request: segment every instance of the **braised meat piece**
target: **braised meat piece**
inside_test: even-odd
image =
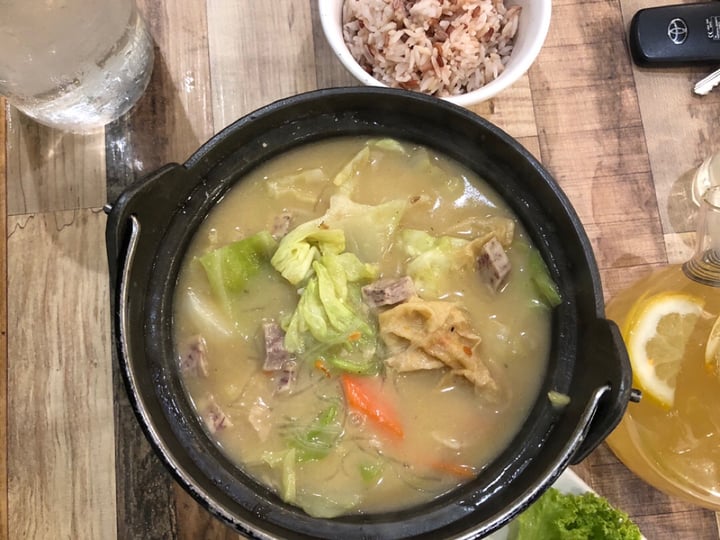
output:
[[[229,418],[216,402],[213,396],[209,396],[209,397],[202,412],[202,417],[210,433],[213,434],[219,431],[227,428],[233,425]]]
[[[495,290],[500,290],[511,270],[511,263],[501,243],[494,236],[483,244],[479,251],[478,262],[478,267],[481,275],[490,285]]]
[[[276,392],[285,392],[291,390],[294,385],[296,377],[297,364],[293,356],[285,347],[284,342],[285,334],[281,327],[274,321],[263,323],[263,328],[266,354],[264,363],[263,370],[269,372],[275,372],[277,384]]]
[[[203,337],[199,335],[195,335],[184,344],[183,349],[179,357],[179,367],[182,374],[185,375],[208,377],[207,347]]]
[[[362,287],[362,295],[365,300],[370,306],[375,307],[390,305],[394,305],[406,301],[410,298],[415,295],[415,290],[413,280],[408,276],[397,279],[382,279],[368,285]]]
[[[279,371],[279,376],[277,381],[276,392],[288,392],[293,388],[296,379],[297,363],[293,360],[288,360],[283,365],[283,366]]]
[[[263,323],[263,329],[265,345],[265,358],[263,370],[268,371],[278,371],[283,369],[284,364],[290,360],[290,354],[286,349],[284,345],[284,333],[281,327],[275,321]]]
[[[271,233],[275,239],[279,239],[285,236],[289,231],[292,220],[292,215],[288,212],[283,212],[275,217]]]

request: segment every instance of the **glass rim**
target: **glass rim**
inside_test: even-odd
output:
[[[720,185],[715,185],[708,188],[704,193],[702,198],[703,202],[710,206],[714,210],[720,211]]]

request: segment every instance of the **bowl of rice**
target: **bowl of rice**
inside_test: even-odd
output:
[[[491,98],[514,83],[527,72],[539,53],[547,35],[551,13],[551,0],[319,0],[319,15],[327,41],[345,68],[364,85],[385,86],[415,91],[442,98],[461,106],[469,106]]]

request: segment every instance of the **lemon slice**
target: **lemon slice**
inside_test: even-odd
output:
[[[720,317],[718,317],[713,326],[708,337],[705,352],[705,366],[716,374],[720,374]]]
[[[641,300],[631,310],[625,333],[628,351],[635,380],[645,395],[653,399],[665,407],[670,408],[674,401],[676,381],[686,346],[697,322],[703,310],[704,302],[701,298],[681,293],[661,293]]]

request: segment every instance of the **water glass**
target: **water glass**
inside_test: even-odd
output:
[[[80,132],[89,131],[109,123],[128,111],[144,92],[149,80],[153,63],[153,45],[145,24],[136,7],[135,0],[0,0],[0,92],[11,104],[39,122],[59,129]]]

